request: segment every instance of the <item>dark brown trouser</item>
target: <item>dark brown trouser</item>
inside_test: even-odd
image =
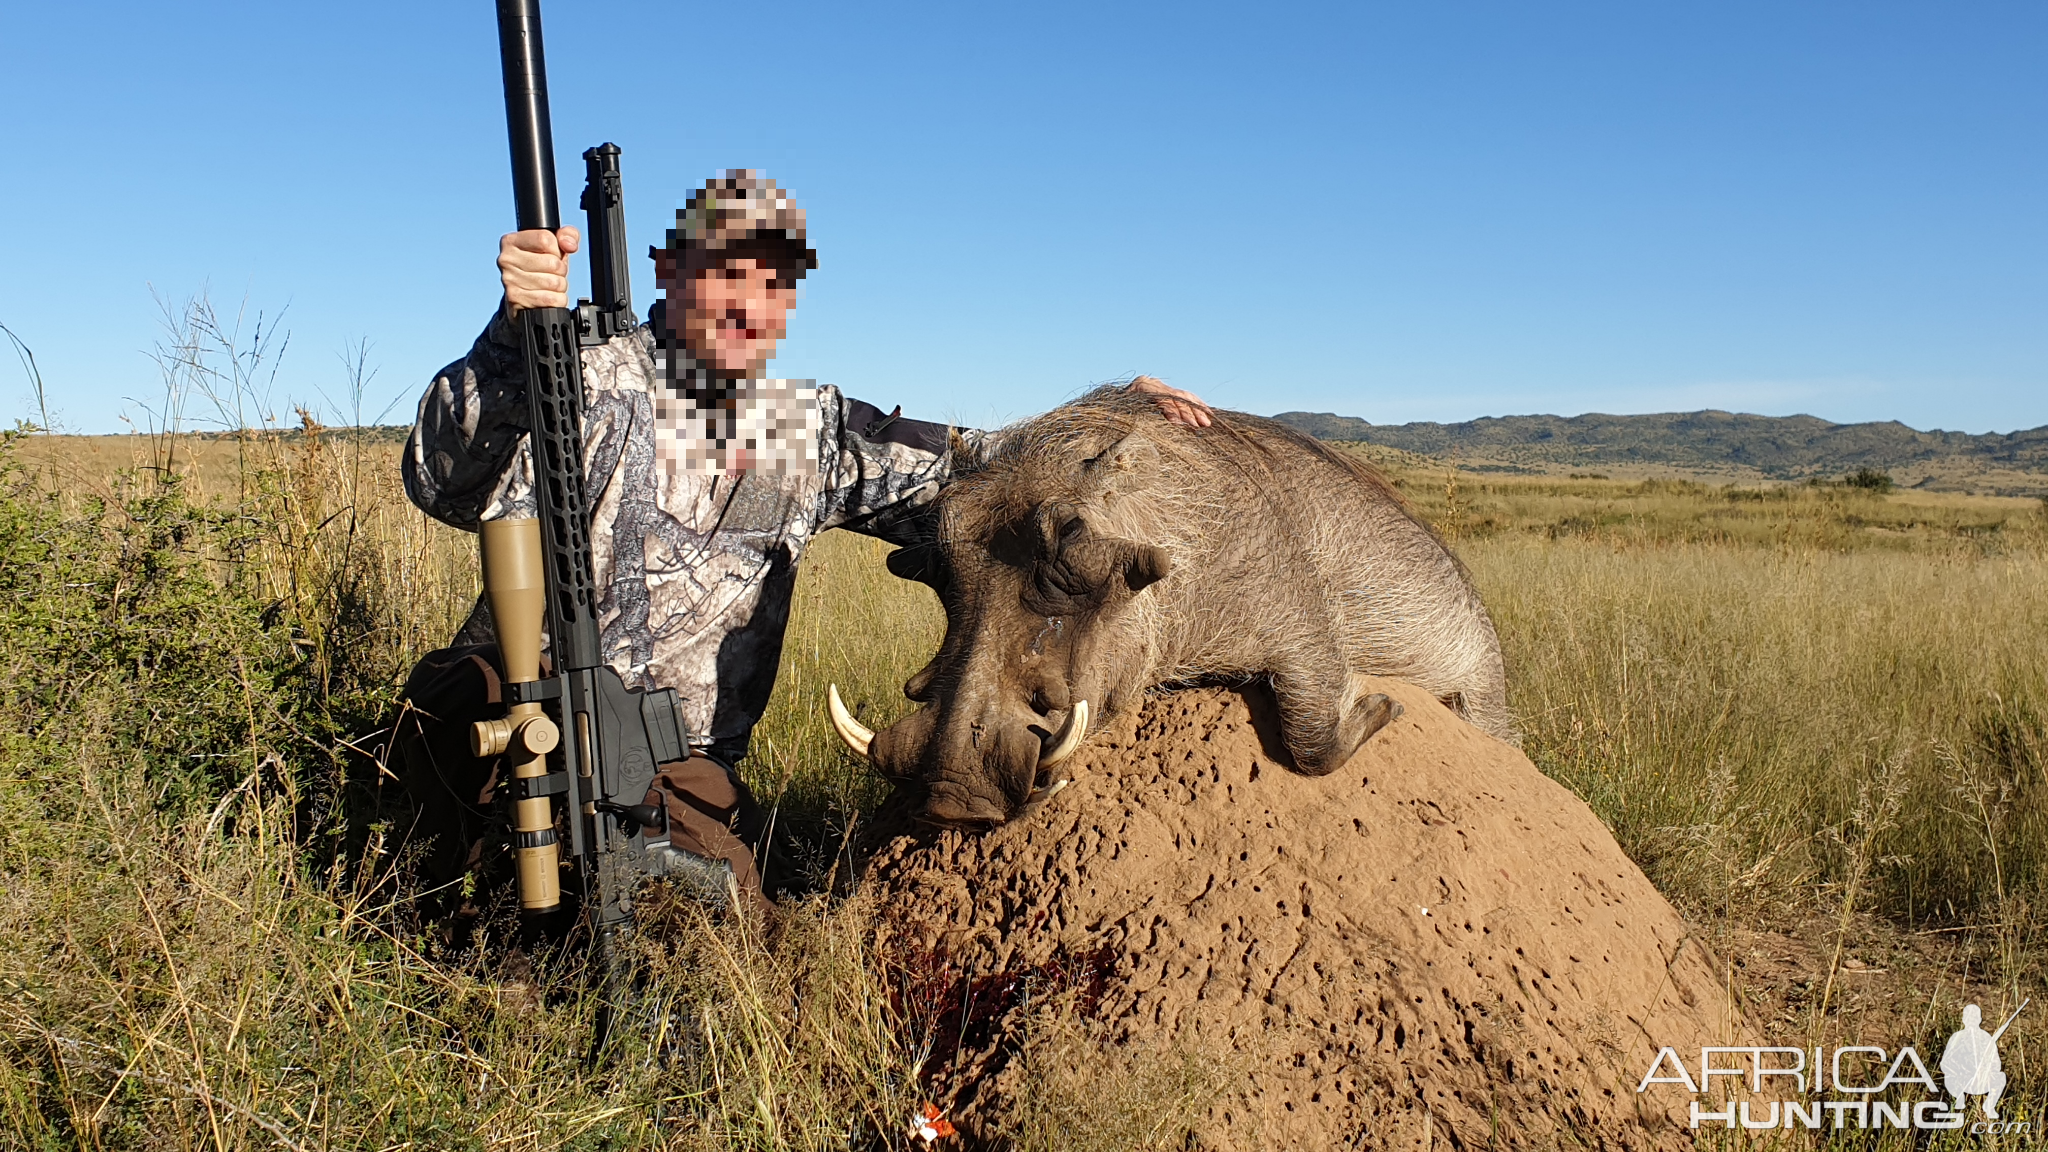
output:
[[[687,760],[661,764],[645,803],[663,802],[667,815],[668,839],[672,848],[729,864],[742,898],[758,907],[763,890],[753,854],[745,837],[757,835],[754,825],[755,804],[748,790],[733,772],[701,753],[693,753]]]
[[[495,644],[438,649],[419,660],[401,695],[405,706],[397,734],[406,784],[420,809],[414,835],[427,839],[426,877],[438,888],[452,885],[474,872],[480,885],[500,883],[510,876],[506,853],[486,851],[494,841],[504,841],[503,818],[493,799],[505,765],[504,757],[478,759],[469,753],[470,724],[504,714]],[[667,815],[667,838],[672,848],[729,864],[744,902],[757,907],[761,905],[761,881],[747,839],[754,833],[756,807],[746,787],[731,770],[698,752],[685,760],[662,764],[644,803],[662,803]],[[465,902],[454,913],[473,916],[475,910]]]

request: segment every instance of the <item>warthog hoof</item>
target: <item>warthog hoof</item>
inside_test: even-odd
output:
[[[1362,735],[1360,741],[1360,746],[1380,730],[1403,714],[1403,706],[1384,693],[1373,693],[1354,705],[1364,714]]]
[[[1373,693],[1354,700],[1329,740],[1328,751],[1321,755],[1307,756],[1295,751],[1293,759],[1298,770],[1308,776],[1324,776],[1347,763],[1372,736],[1402,714],[1402,706],[1383,693]]]

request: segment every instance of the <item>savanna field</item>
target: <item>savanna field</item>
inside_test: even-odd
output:
[[[911,1114],[943,1081],[945,975],[877,945],[883,909],[847,885],[844,850],[885,790],[846,755],[822,714],[828,681],[876,728],[908,708],[899,687],[935,648],[943,622],[928,590],[887,575],[878,542],[828,533],[805,565],[776,696],[744,771],[780,830],[767,882],[786,891],[779,917],[760,931],[678,902],[655,910],[639,940],[633,1014],[593,1056],[594,998],[573,957],[511,948],[509,911],[460,947],[442,936],[429,913],[453,897],[416,884],[407,799],[385,762],[397,688],[414,658],[446,640],[477,594],[473,539],[423,520],[398,489],[392,433],[323,429],[179,439],[8,435],[0,457],[0,1146],[30,1149],[906,1148]],[[1415,457],[1378,459],[1467,564],[1499,626],[1528,755],[1587,802],[1723,960],[1728,981],[1785,1044],[1941,1044],[1965,1001],[1996,1021],[2043,988],[2037,909],[2048,904],[2048,521],[2041,501],[1836,484],[1762,485],[1471,474]],[[1187,1148],[1190,1118],[1230,1091],[1231,1071],[1192,1054],[1100,1048],[1048,1009],[1050,1060],[1010,1132],[1022,1148]],[[2048,1090],[2048,1028],[2021,1025],[2004,1042],[2009,1117],[2036,1118]],[[1838,1135],[1836,1144],[1982,1143],[1983,1136],[1893,1132]]]

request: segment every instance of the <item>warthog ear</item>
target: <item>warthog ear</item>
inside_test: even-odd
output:
[[[985,461],[992,438],[985,438],[978,444],[969,442],[960,432],[959,428],[948,426],[948,452],[951,459],[952,472],[962,474],[979,468]]]
[[[1156,445],[1141,430],[1133,429],[1117,441],[1083,463],[1084,472],[1105,484],[1112,484],[1120,477],[1132,474],[1150,472],[1157,466],[1159,455]]]
[[[1125,566],[1125,579],[1130,590],[1135,593],[1164,578],[1170,570],[1170,556],[1164,549],[1156,546],[1133,544]]]

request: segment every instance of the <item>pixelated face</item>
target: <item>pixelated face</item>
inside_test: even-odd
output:
[[[697,265],[681,263],[671,253],[657,255],[657,284],[668,293],[670,327],[696,360],[726,374],[743,377],[759,374],[774,356],[781,339],[786,335],[788,314],[796,302],[796,284],[771,264],[747,256]]]

